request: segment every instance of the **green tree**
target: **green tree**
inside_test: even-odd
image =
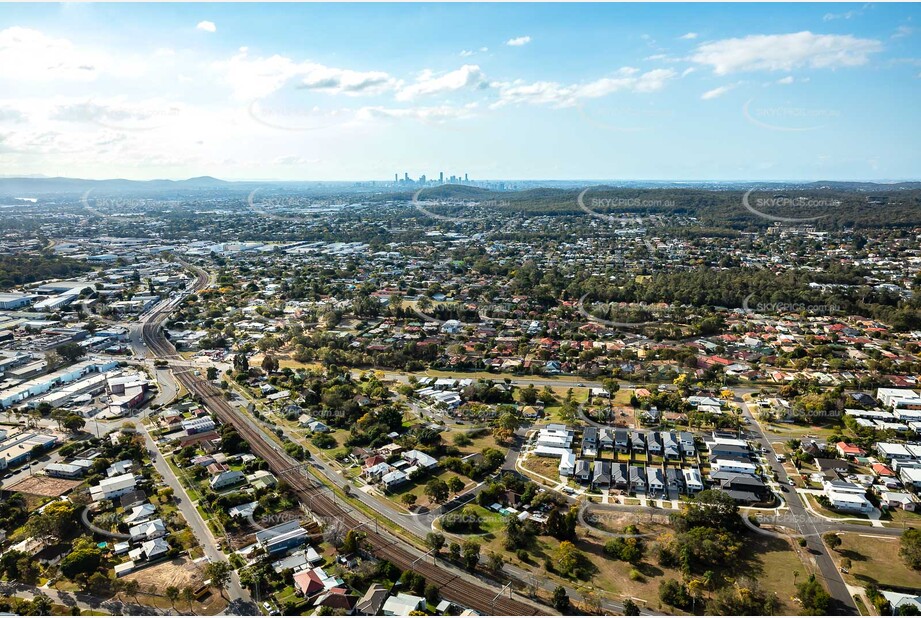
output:
[[[554,589],[552,597],[552,606],[562,614],[569,610],[570,606],[570,600],[565,588],[560,585]]]
[[[465,566],[470,572],[475,570],[480,558],[480,551],[481,547],[479,543],[473,540],[466,540],[462,546],[462,553]]]
[[[831,597],[822,585],[816,578],[814,574],[811,574],[808,579],[797,586],[798,596],[803,607],[805,615],[827,615]]]
[[[99,568],[101,560],[101,554],[99,550],[95,548],[82,547],[72,551],[61,560],[60,567],[61,574],[73,581],[79,574],[88,577]]]
[[[631,599],[626,599],[623,604],[623,616],[640,616],[640,609],[638,605]]]
[[[401,497],[401,501],[407,508],[411,507],[415,505],[417,501],[417,497],[414,493],[406,492]]]
[[[464,488],[465,484],[458,476],[453,476],[448,479],[447,484],[449,489],[451,493],[456,494]]]
[[[437,556],[446,543],[446,540],[443,534],[436,532],[431,532],[426,535],[426,545],[432,549]]]
[[[68,342],[56,348],[56,352],[69,364],[72,364],[85,355],[85,350],[79,345],[72,342]]]
[[[227,587],[230,582],[233,569],[229,563],[224,561],[209,562],[204,571],[205,577],[211,580],[211,585],[219,589],[223,597]]]
[[[170,600],[172,606],[175,607],[175,603],[180,597],[181,592],[179,588],[171,585],[166,587],[165,592],[166,597]]]
[[[445,481],[437,478],[433,478],[426,483],[425,489],[425,493],[433,502],[442,503],[446,501],[449,495],[449,486]]]
[[[829,548],[833,550],[837,550],[842,544],[842,539],[837,534],[833,533],[828,533],[823,536],[823,540]]]
[[[901,537],[899,554],[910,568],[917,570],[921,570],[921,530],[910,528],[904,531]]]

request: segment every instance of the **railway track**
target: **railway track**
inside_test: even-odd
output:
[[[225,400],[222,393],[209,382],[188,372],[176,373],[176,379],[201,400],[203,405],[223,423],[233,426],[251,447],[253,453],[265,460],[275,474],[284,479],[304,504],[318,516],[340,521],[350,529],[361,527],[366,543],[378,558],[385,559],[404,570],[410,569],[424,576],[427,582],[438,587],[443,597],[487,615],[533,615],[541,613],[536,606],[504,596],[499,590],[472,582],[438,565],[421,558],[421,552],[410,551],[404,543],[378,531],[376,526],[369,526],[369,519],[362,520],[327,495],[328,488],[311,478],[302,464],[277,447],[271,439],[249,419],[238,412]],[[160,330],[160,323],[169,313],[164,309],[151,316],[142,328],[142,334],[150,352],[162,359],[180,359],[179,355]],[[196,269],[196,291],[207,285],[208,275],[200,269]]]

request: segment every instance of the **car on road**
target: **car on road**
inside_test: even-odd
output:
[[[580,387],[584,387],[585,385],[584,383],[580,382],[576,384],[578,385],[576,386]]]
[[[793,479],[788,479],[788,484],[791,486],[795,486],[795,483]]]

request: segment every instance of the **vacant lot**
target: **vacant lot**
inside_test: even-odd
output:
[[[874,582],[882,588],[889,586],[921,589],[921,572],[911,570],[898,554],[900,544],[898,538],[889,538],[873,535],[869,531],[868,534],[848,533],[841,533],[842,544],[837,551],[830,554],[840,563],[842,558],[849,558],[851,562],[850,573],[844,576],[847,582],[851,584],[864,586]]]
[[[42,476],[31,476],[23,479],[11,486],[3,488],[7,491],[17,492],[47,497],[57,497],[62,496],[81,484],[81,481],[71,480]]]
[[[141,592],[137,598],[142,604],[160,607],[170,607],[172,603],[165,597],[165,591],[168,586],[175,586],[181,590],[188,587],[197,590],[205,580],[203,563],[195,563],[185,558],[170,560],[128,575],[121,579],[138,581]],[[198,615],[215,615],[223,610],[227,603],[219,593],[213,589],[191,605]],[[189,607],[186,601],[177,601],[176,608],[186,613]],[[125,600],[133,603],[134,597],[128,596]]]
[[[523,467],[544,477],[558,481],[560,480],[559,469],[560,460],[556,458],[536,456],[531,454],[522,464]]]

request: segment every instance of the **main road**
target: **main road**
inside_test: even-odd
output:
[[[859,615],[858,609],[848,588],[830,555],[822,537],[822,533],[834,530],[841,530],[843,526],[836,526],[819,518],[808,510],[803,502],[803,498],[795,490],[785,493],[789,514],[778,516],[778,522],[797,531],[806,541],[808,551],[813,558],[836,605],[830,613],[836,615]],[[767,455],[768,462],[783,487],[789,486],[789,478],[784,468],[778,461],[772,444],[760,424],[751,412],[746,402],[737,397],[735,401],[740,407],[750,426],[754,428],[755,440]],[[871,529],[864,527],[862,531],[866,532]],[[872,528],[874,534],[878,529]]]
[[[227,561],[227,556],[222,550],[216,538],[161,452],[158,446],[140,419],[133,423],[142,433],[156,469],[168,486],[172,488],[180,510],[209,562]],[[179,304],[186,294],[197,292],[209,284],[210,278],[207,272],[200,268],[183,263],[195,272],[196,277],[183,294],[177,297],[163,300],[142,317],[129,331],[129,342],[136,357],[145,358],[149,350],[148,340],[153,332],[160,335],[160,322]],[[234,571],[227,588],[228,597],[232,600],[227,612],[238,615],[260,615],[259,610],[248,592],[240,583],[238,574]],[[178,391],[178,384],[170,368],[155,368],[155,376],[160,390],[156,400],[162,403],[170,401]],[[189,372],[188,368],[179,370],[184,373]]]

